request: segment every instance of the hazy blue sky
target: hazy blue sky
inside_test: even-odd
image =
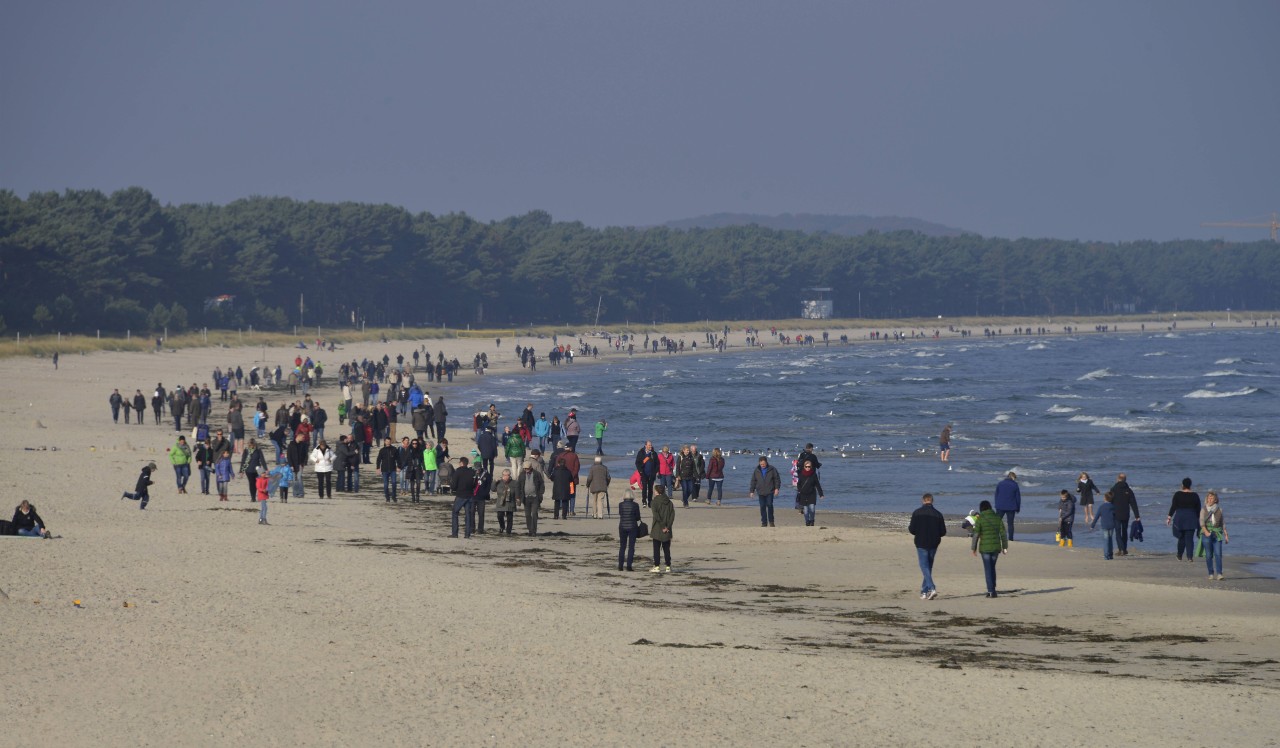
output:
[[[1280,2],[682,2],[252,2],[13,2],[0,9],[0,187],[18,191],[144,186],[165,202],[225,202],[252,194],[390,203],[437,213],[460,211],[488,220],[537,209],[592,225],[644,225],[716,211],[852,213],[913,216],[995,235],[1121,240],[1223,236],[1244,241],[1266,237],[1265,230],[1202,229],[1201,220],[1261,220],[1280,203]]]

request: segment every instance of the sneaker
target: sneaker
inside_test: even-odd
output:
[[[1222,573],[1217,575],[1217,581],[1221,581],[1225,579],[1225,577]]]
[[[927,600],[933,600],[938,597],[938,593],[936,589],[930,591],[927,595]]]
[[[922,600],[926,600],[930,598],[928,598],[928,593],[926,593],[922,592],[920,596],[921,601]]]
[[[671,573],[672,569],[670,565],[666,565],[668,566],[665,566],[664,573]]]
[[[1215,581],[1215,575],[1211,574],[1208,575],[1208,580],[1211,581]]]
[[[654,566],[650,569],[650,573],[660,573],[662,568],[658,566]]]
[[[268,525],[269,523],[264,519],[260,519],[258,523],[258,524],[263,525]]]

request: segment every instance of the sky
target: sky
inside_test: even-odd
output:
[[[1266,221],[1280,205],[1280,1],[1105,1],[826,2],[737,0],[388,2],[221,0],[217,2],[97,2],[7,3],[0,11],[0,187],[25,196],[37,190],[148,188],[162,203],[222,203],[254,195],[393,204],[438,214],[461,211],[487,221],[538,210],[593,226],[648,225],[715,212],[865,214],[915,217],[994,236],[1120,241],[1210,238],[1250,241],[1267,237],[1266,229],[1200,227],[1202,221]]]

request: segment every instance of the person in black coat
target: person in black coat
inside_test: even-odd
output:
[[[618,570],[633,571],[633,564],[638,525],[641,521],[640,507],[628,491],[618,508],[619,518],[619,537]]]
[[[527,533],[531,536],[537,535],[537,529],[540,507],[544,496],[545,484],[541,471],[537,467],[537,463],[532,459],[525,459],[521,473],[516,478],[515,496],[517,500],[524,508]]]
[[[304,494],[302,474],[303,468],[308,464],[310,448],[308,443],[302,435],[297,435],[289,445],[286,451],[286,460],[293,473],[294,478],[290,485],[292,495],[296,498],[302,498]],[[287,503],[286,497],[281,503]]]
[[[19,536],[48,538],[52,537],[35,507],[26,500],[22,500],[15,510],[12,520],[13,531]]]
[[[1140,513],[1134,493],[1128,484],[1126,474],[1120,473],[1110,491],[1115,514],[1117,551],[1120,556],[1128,556],[1127,550],[1130,519],[1140,520]]]
[[[149,499],[149,492],[148,487],[153,484],[151,477],[157,466],[153,461],[142,468],[141,472],[136,482],[134,493],[123,492],[121,499],[126,499],[140,501],[140,509],[146,509]]]
[[[914,537],[914,543],[917,549],[919,563],[923,578],[920,598],[931,600],[939,596],[931,576],[937,549],[946,533],[945,518],[934,506],[932,494],[925,493],[922,498],[922,506],[916,509],[911,516],[908,530]]]
[[[572,475],[562,456],[555,463],[555,467],[551,470],[553,509],[553,519],[560,519],[562,514],[564,518],[568,519],[570,510],[571,492],[573,486]]]
[[[470,510],[476,489],[476,473],[469,465],[469,461],[465,456],[458,459],[460,466],[454,471],[453,480],[453,486],[455,498],[452,515],[451,538],[458,538],[459,513],[465,513],[465,538],[470,538],[473,531],[474,513]]]

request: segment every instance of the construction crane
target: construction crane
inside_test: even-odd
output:
[[[1280,233],[1280,220],[1278,220],[1278,213],[1273,211],[1269,223],[1231,222],[1212,222],[1202,223],[1201,226],[1210,227],[1237,227],[1260,228],[1269,228],[1271,240],[1276,242]]]

